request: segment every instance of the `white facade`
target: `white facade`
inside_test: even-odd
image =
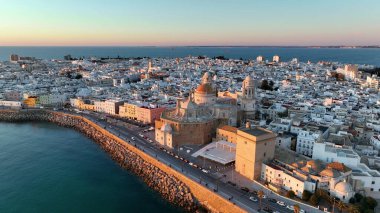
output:
[[[281,59],[280,60],[280,56],[276,55],[274,56],[273,57],[273,62],[279,63]]]
[[[261,179],[269,183],[279,186],[283,189],[288,191],[291,190],[295,192],[296,196],[300,197],[301,199],[303,191],[306,190],[311,192],[315,192],[316,187],[316,183],[312,181],[308,181],[306,176],[306,179],[296,175],[297,174],[285,172],[284,170],[283,170],[274,166],[263,164],[262,168]]]
[[[323,161],[327,163],[334,162],[339,162],[351,168],[356,168],[360,162],[360,156],[356,153],[353,151],[351,147],[345,147],[337,145],[328,142],[322,143],[318,143],[318,142],[313,145],[315,146],[314,147],[312,157],[314,159]]]
[[[20,108],[22,107],[22,103],[19,101],[0,101],[0,106],[5,107]]]
[[[317,141],[321,139],[322,135],[320,133],[308,131],[306,130],[300,130],[297,137],[297,141],[296,152],[307,156],[312,156],[313,152],[314,145]]]
[[[373,136],[372,136],[370,140],[370,144],[374,146],[376,149],[380,150],[380,139],[379,135],[375,135]]]
[[[281,135],[280,133],[276,138],[276,146],[279,147],[287,149],[291,149],[291,145],[292,139],[291,135],[285,134]]]
[[[109,114],[114,115],[118,114],[119,110],[119,106],[120,106],[125,102],[113,100],[108,100],[106,101],[95,101],[94,103],[95,107],[95,111],[98,112],[105,113]]]

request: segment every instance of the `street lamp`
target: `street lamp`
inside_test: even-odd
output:
[[[332,213],[336,212],[334,211],[335,209],[335,197],[333,197],[333,206]]]

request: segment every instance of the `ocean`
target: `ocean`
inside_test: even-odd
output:
[[[367,64],[380,66],[380,48],[358,48],[354,49],[334,48],[315,48],[293,47],[0,47],[0,61],[9,60],[10,54],[18,54],[22,56],[30,56],[43,59],[63,59],[63,56],[70,54],[74,57],[118,57],[157,57],[168,58],[185,57],[190,55],[195,56],[199,55],[212,57],[219,56],[223,56],[234,59],[255,59],[258,55],[262,55],[271,61],[274,54],[280,55],[283,61],[288,61],[293,58],[297,58],[301,61],[306,62],[309,60],[313,62],[324,61],[330,61],[357,64]]]
[[[149,188],[134,175],[122,169],[96,144],[76,131],[48,123],[0,123],[0,213],[40,213],[44,212],[65,213],[75,213],[90,212],[94,213],[145,212],[161,212],[172,213],[181,212],[181,209],[176,208],[161,198],[159,194]]]

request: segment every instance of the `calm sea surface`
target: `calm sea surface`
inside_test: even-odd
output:
[[[203,55],[211,57],[223,55],[228,58],[232,58],[237,59],[241,58],[246,59],[255,59],[258,55],[262,55],[271,60],[273,55],[277,54],[281,56],[283,60],[288,61],[294,58],[298,58],[303,62],[310,60],[313,62],[322,61],[336,61],[345,63],[364,64],[368,64],[380,66],[380,48],[368,49],[360,49],[316,48],[303,48],[259,47],[0,47],[0,60],[8,60],[10,55],[14,53],[23,56],[32,56],[43,59],[62,59],[64,55],[70,54],[74,57],[88,57],[92,56],[101,57],[145,57],[162,57],[167,58],[184,57],[190,55],[194,56]]]
[[[180,212],[180,210],[175,208],[165,201],[155,192],[151,190],[135,176],[123,170],[105,153],[92,141],[73,130],[46,123],[32,123],[18,124],[0,123],[0,213],[41,213],[45,212],[64,213],[89,212],[93,213],[118,212],[165,212],[169,213]]]

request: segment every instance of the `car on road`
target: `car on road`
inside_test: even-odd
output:
[[[132,140],[135,141],[135,137],[131,137]]]
[[[301,209],[300,208],[300,213],[305,213],[305,210]]]
[[[259,201],[258,200],[256,197],[252,196],[248,198],[250,199],[250,200],[255,202]]]
[[[241,187],[241,190],[247,192],[251,191],[246,187]]]
[[[277,204],[284,207],[286,206],[284,202],[282,201],[277,201]]]
[[[209,171],[205,169],[202,169],[202,172],[207,173],[205,174],[209,173]]]
[[[227,183],[233,185],[231,186],[236,186],[236,184],[230,181],[227,181]]]
[[[273,198],[269,198],[268,200],[269,202],[276,203],[277,201],[277,200]]]
[[[268,197],[266,195],[262,195],[262,199],[266,199]]]
[[[287,205],[286,208],[292,211],[294,211],[294,206],[292,205]]]
[[[267,206],[266,207],[265,206],[263,210],[265,211],[263,212],[273,213],[273,210],[271,209]]]

